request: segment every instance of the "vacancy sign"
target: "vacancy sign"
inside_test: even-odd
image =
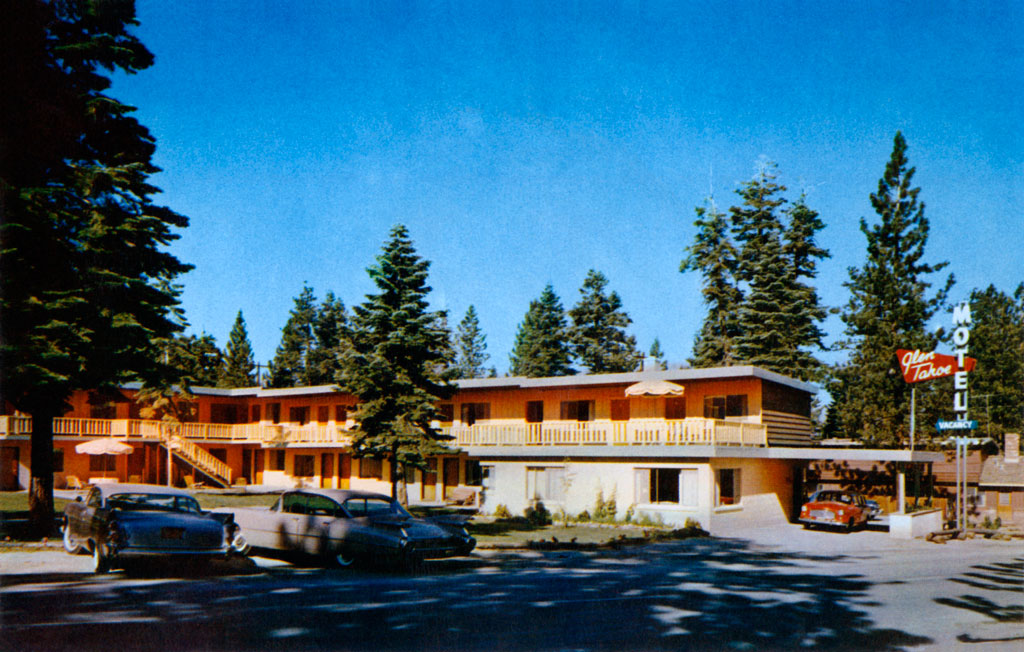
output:
[[[908,383],[915,383],[950,376],[960,371],[974,371],[976,359],[964,357],[964,368],[960,370],[956,356],[941,354],[934,352],[923,352],[919,350],[908,350],[898,349],[897,354],[904,380]]]

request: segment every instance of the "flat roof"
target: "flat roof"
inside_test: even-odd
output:
[[[871,461],[884,462],[939,462],[945,459],[944,452],[854,448],[786,447],[754,447],[698,445],[597,445],[593,446],[476,446],[462,447],[470,457],[485,459],[518,458],[554,458],[561,459],[584,458],[624,459],[720,458],[799,460]]]

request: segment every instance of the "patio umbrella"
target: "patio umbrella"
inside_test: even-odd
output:
[[[76,445],[75,449],[78,453],[90,455],[120,455],[132,453],[133,449],[131,445],[113,438],[102,438],[89,441]],[[104,465],[102,473],[105,478],[106,465]]]
[[[684,392],[684,387],[678,384],[662,380],[649,380],[636,383],[626,388],[625,393],[626,396],[645,396],[649,397],[666,396],[681,396]]]

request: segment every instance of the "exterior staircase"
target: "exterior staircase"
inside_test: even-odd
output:
[[[162,443],[172,454],[200,471],[215,483],[223,487],[231,487],[232,477],[232,472],[228,465],[187,439],[170,433],[161,431],[159,435]]]

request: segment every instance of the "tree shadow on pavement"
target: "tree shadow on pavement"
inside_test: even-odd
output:
[[[1009,604],[1005,604],[992,598],[974,594],[962,595],[956,598],[936,598],[935,603],[980,614],[998,623],[1024,623],[1024,562],[1024,558],[1017,558],[1011,563],[997,563],[973,566],[971,570],[949,580],[967,586],[973,589],[994,592],[1001,598],[1000,592],[1018,593],[1018,597]],[[1024,636],[1014,638],[997,640],[1024,640]]]
[[[857,573],[857,560],[840,555],[813,555],[765,550],[745,541],[691,539],[611,552],[494,553],[427,567],[425,572],[402,575],[370,572],[314,571],[281,567],[255,575],[213,577],[203,582],[171,581],[107,583],[101,592],[94,587],[36,587],[22,595],[16,590],[3,594],[8,644],[55,649],[118,647],[116,641],[131,641],[131,647],[208,649],[485,650],[719,650],[724,649],[897,650],[933,642],[927,637],[876,626],[866,612],[870,583]],[[51,613],[53,622],[37,623],[19,610],[5,611],[19,600],[31,600]]]

